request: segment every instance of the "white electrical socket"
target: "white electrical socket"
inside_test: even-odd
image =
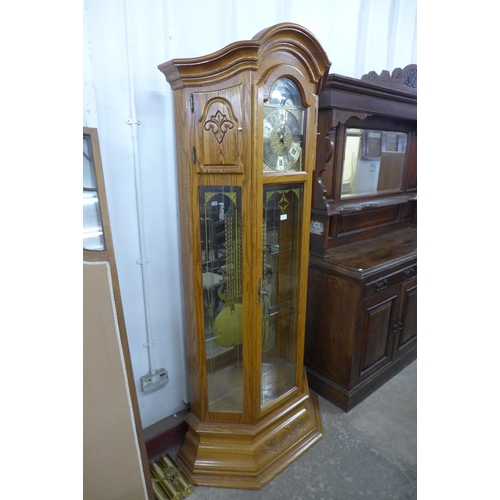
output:
[[[155,374],[148,373],[148,374],[141,377],[141,387],[143,392],[148,393],[155,391],[166,385],[168,382],[168,372],[163,368],[155,370]]]

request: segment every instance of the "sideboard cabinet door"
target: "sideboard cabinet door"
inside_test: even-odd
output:
[[[417,277],[405,282],[402,286],[400,297],[400,305],[397,323],[397,328],[393,358],[395,359],[403,355],[415,346],[417,337]]]
[[[361,381],[384,367],[391,362],[392,358],[395,324],[398,310],[399,294],[399,289],[394,289],[389,294],[385,293],[382,297],[377,295],[372,298],[365,300],[360,312],[361,316],[357,337],[358,335],[360,358],[358,374],[356,383]]]
[[[310,388],[345,411],[352,409],[415,359],[417,355],[417,284],[416,229],[410,228],[402,232],[353,244],[330,251],[330,259],[310,258],[305,349],[305,363],[307,368]]]

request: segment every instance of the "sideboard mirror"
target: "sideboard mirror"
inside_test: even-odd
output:
[[[405,164],[406,148],[408,137],[406,133],[383,130],[376,130],[353,128],[346,128],[345,152],[342,169],[342,187],[340,199],[344,199],[386,193],[399,192],[402,187],[403,175]]]
[[[310,233],[310,254],[327,259],[331,249],[416,225],[417,211],[417,65],[411,64],[401,68],[397,68],[391,73],[385,70],[380,73],[370,72],[358,79],[330,73],[325,87],[319,96],[318,109],[318,129],[316,153],[316,167],[313,178]]]

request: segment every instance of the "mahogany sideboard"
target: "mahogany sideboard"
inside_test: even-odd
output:
[[[305,349],[305,362],[310,388],[347,412],[417,358],[417,115],[416,64],[391,72],[369,73],[360,79],[331,74],[319,101],[317,159],[313,191]]]

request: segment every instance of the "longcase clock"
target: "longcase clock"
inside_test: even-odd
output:
[[[188,433],[176,461],[193,484],[259,489],[321,438],[322,430],[316,395],[309,392],[303,364],[312,175],[315,162],[317,107],[318,94],[326,82],[330,63],[318,40],[302,26],[286,23],[263,30],[251,40],[234,43],[215,53],[200,58],[171,60],[159,66],[174,92],[181,241],[183,252],[184,299],[190,380],[191,412],[187,417]]]

